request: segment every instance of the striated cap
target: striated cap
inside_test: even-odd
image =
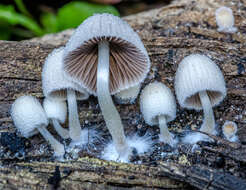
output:
[[[224,78],[222,73],[219,68],[211,59],[204,55],[196,54],[191,54],[183,59],[179,65],[176,73],[175,80],[175,90],[178,101],[181,106],[190,109],[202,110],[202,107],[199,96],[199,92],[206,91],[210,99],[212,106],[216,106],[223,100],[226,95],[226,88]]]
[[[130,103],[130,104],[134,103],[136,99],[138,96],[140,89],[140,84],[137,85],[132,87],[131,87],[125,90],[123,90],[119,92],[114,95],[116,99],[116,101],[120,104],[126,104]]]
[[[27,138],[34,135],[38,133],[38,132],[37,128],[41,126],[47,126],[48,124],[48,120],[43,108],[42,107],[39,101],[35,98],[31,96],[22,96],[18,98],[17,98],[13,104],[12,103],[11,112],[11,116],[15,126],[25,138]]]
[[[175,99],[171,91],[168,87],[163,84],[159,82],[153,82],[155,83],[151,83],[145,87],[141,93],[140,100],[140,108],[146,123],[152,126],[152,125],[156,125],[159,123],[158,120],[158,116],[163,115],[167,116],[166,117],[167,122],[172,121],[176,116],[176,104]]]
[[[42,76],[42,87],[45,97],[58,98],[62,100],[66,100],[67,96],[67,89],[70,89],[75,90],[77,96],[76,96],[78,100],[82,100],[86,99],[90,96],[89,95],[83,88],[72,81],[66,78],[62,69],[62,57],[64,48],[62,47],[52,51],[48,56],[45,61],[45,63],[43,67]]]
[[[51,119],[57,119],[60,123],[64,123],[66,119],[67,113],[67,106],[65,101],[62,101],[58,99],[54,98],[45,98],[43,102],[43,107],[45,111],[48,118]]]
[[[118,17],[110,14],[97,14],[90,17],[83,22],[76,30],[66,45],[64,52],[64,62],[63,66],[67,76],[88,90],[92,94],[96,95],[97,70],[98,58],[98,43],[101,41],[108,41],[110,48],[110,91],[112,95],[120,91],[136,85],[142,82],[148,73],[150,66],[150,61],[146,50],[137,33],[124,21]]]

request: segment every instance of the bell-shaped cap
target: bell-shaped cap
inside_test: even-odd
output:
[[[120,104],[127,104],[131,103],[130,104],[134,103],[136,99],[138,96],[140,89],[140,84],[137,85],[132,87],[131,87],[125,90],[123,90],[119,92],[114,95],[116,99],[116,101]]]
[[[14,123],[14,124],[23,136],[27,138],[34,135],[38,133],[38,132],[37,128],[48,125],[48,120],[44,110],[41,105],[39,101],[35,98],[31,96],[20,96],[22,97],[17,98],[13,104],[12,103],[11,112],[11,116]]]
[[[48,56],[45,61],[42,72],[42,86],[45,97],[56,98],[58,98],[62,100],[66,100],[67,96],[67,89],[70,89],[75,90],[77,99],[80,100],[88,99],[89,95],[83,88],[72,81],[66,78],[62,69],[62,58],[64,47],[61,47],[61,48],[53,50]]]
[[[238,127],[237,129],[237,124],[235,122],[231,121],[226,121],[222,127],[222,130],[223,134],[227,139],[231,139],[232,137],[236,135],[237,131]]]
[[[51,119],[55,119],[59,121],[59,123],[64,123],[66,119],[67,113],[67,106],[65,101],[61,101],[60,99],[52,98],[45,98],[43,102],[43,107],[45,111],[48,118]]]
[[[159,123],[158,120],[158,116],[162,115],[167,117],[166,118],[167,122],[172,121],[176,116],[176,104],[175,99],[171,91],[168,87],[163,84],[159,82],[156,82],[148,84],[141,93],[140,100],[140,108],[146,123],[152,126],[152,125],[156,125]]]
[[[175,80],[175,91],[178,101],[181,106],[186,108],[191,109],[201,110],[202,108],[201,102],[199,96],[199,92],[206,91],[210,99],[211,105],[214,106],[218,105],[222,101],[226,95],[226,88],[224,78],[222,73],[219,68],[211,59],[204,55],[196,54],[191,54],[183,59],[179,65],[176,73]]]
[[[148,73],[150,66],[150,61],[146,50],[137,33],[124,21],[118,17],[110,14],[97,14],[87,19],[79,26],[71,37],[66,46],[64,52],[64,62],[63,66],[67,76],[79,84],[91,93],[96,95],[97,70],[98,60],[98,43],[101,41],[109,41],[110,51],[110,91],[112,95],[120,91],[136,85],[142,82]]]

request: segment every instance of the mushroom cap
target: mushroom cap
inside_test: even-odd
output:
[[[170,89],[162,83],[158,82],[148,84],[141,93],[140,100],[140,108],[146,123],[152,126],[155,125],[159,125],[158,116],[162,115],[167,117],[166,118],[167,122],[172,121],[176,116],[176,104],[175,99]]]
[[[42,107],[39,101],[35,98],[31,96],[22,96],[18,98],[17,98],[13,104],[12,103],[11,112],[11,116],[15,125],[22,135],[26,138],[27,138],[34,135],[38,133],[37,127],[46,126],[48,125],[48,120],[43,108]]]
[[[234,23],[234,18],[233,13],[231,8],[226,7],[222,6],[224,7],[217,8],[215,13],[217,25],[221,28],[228,28],[233,27]]]
[[[85,88],[92,94],[96,95],[97,70],[98,58],[98,43],[101,41],[109,41],[110,51],[110,93],[114,94],[120,91],[136,85],[142,82],[148,73],[150,66],[150,61],[146,50],[137,33],[124,21],[118,17],[110,14],[97,14],[90,17],[83,22],[76,30],[66,45],[64,52],[64,59],[63,66],[67,77],[71,78],[75,82]]]
[[[61,101],[60,99],[52,98],[45,98],[43,102],[43,107],[45,111],[48,118],[51,119],[57,119],[60,123],[64,123],[66,119],[67,113],[67,106],[65,101]]]
[[[222,131],[224,136],[229,139],[233,137],[237,132],[237,124],[235,122],[231,121],[226,121],[222,127]]]
[[[207,56],[198,54],[191,54],[183,59],[179,65],[176,73],[175,80],[175,90],[178,101],[181,106],[186,108],[191,109],[201,110],[202,108],[201,102],[199,96],[199,92],[206,91],[210,99],[211,105],[214,106],[218,105],[222,101],[226,95],[226,88],[224,78],[222,73],[218,66],[209,58]]]
[[[67,89],[70,89],[75,90],[77,99],[79,100],[83,100],[88,98],[89,96],[85,89],[78,85],[72,81],[65,77],[64,72],[62,69],[62,56],[64,51],[64,47],[60,47],[62,48],[55,49],[49,54],[45,61],[45,63],[43,67],[42,76],[42,87],[45,97],[55,98],[59,98],[61,100],[66,100],[67,98]]]
[[[140,84],[137,85],[126,89],[119,92],[114,95],[116,99],[116,101],[120,104],[126,104],[130,103],[130,104],[135,102],[135,101],[138,96],[140,89]]]

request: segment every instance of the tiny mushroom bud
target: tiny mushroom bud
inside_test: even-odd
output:
[[[146,123],[152,126],[155,125],[159,125],[160,130],[160,134],[159,137],[160,141],[168,144],[171,146],[175,146],[176,144],[173,134],[170,133],[167,127],[167,122],[172,121],[176,116],[176,104],[175,99],[171,91],[168,87],[163,84],[159,82],[155,82],[146,86],[141,93],[140,100],[140,108]]]
[[[234,142],[238,141],[238,137],[236,136],[237,130],[237,124],[235,122],[231,121],[226,121],[222,127],[222,131],[225,138],[229,141]]]
[[[122,104],[133,104],[135,101],[139,93],[140,89],[140,84],[139,83],[138,85],[131,87],[125,90],[123,90],[119,92],[114,95],[117,102],[117,103]]]
[[[11,116],[15,125],[22,135],[26,138],[28,138],[39,132],[41,133],[44,138],[48,141],[54,150],[54,155],[58,157],[62,157],[65,153],[64,146],[59,142],[50,134],[46,128],[48,124],[48,120],[44,110],[43,109],[39,101],[35,98],[31,96],[22,96],[18,98],[17,98],[13,104],[12,103],[11,112]]]
[[[88,18],[79,26],[71,37],[66,46],[64,52],[64,59],[63,66],[67,77],[88,90],[92,94],[97,95],[98,101],[100,107],[107,126],[112,136],[115,147],[120,157],[124,157],[131,154],[132,150],[127,143],[120,116],[115,107],[112,100],[111,95],[128,88],[135,86],[144,80],[150,68],[150,61],[146,50],[137,33],[125,22],[118,17],[108,14],[97,14]]]
[[[222,73],[219,68],[211,59],[204,55],[196,54],[191,54],[183,59],[179,65],[176,73],[175,80],[175,90],[178,101],[181,106],[190,109],[200,110],[203,109],[204,115],[204,120],[200,130],[204,132],[212,134],[216,134],[214,116],[212,108],[217,105],[223,100],[226,95],[226,90],[224,78]],[[192,134],[191,139],[189,139],[189,134],[184,140],[185,142],[193,144],[200,140],[205,140],[204,135],[200,133]],[[199,135],[202,138],[198,138],[193,135]]]
[[[231,9],[232,8],[225,7],[221,7],[217,9],[215,13],[216,19],[217,24],[219,28],[218,29],[219,32],[231,33],[235,33],[237,30],[236,26],[235,28],[234,25],[234,18],[233,13]]]
[[[54,98],[59,99],[63,101],[67,99],[68,104],[69,124],[69,134],[72,141],[71,146],[79,145],[83,145],[84,139],[82,139],[84,136],[83,131],[81,128],[79,119],[76,99],[83,100],[87,99],[89,96],[87,92],[80,86],[75,83],[64,77],[64,72],[62,69],[62,58],[64,47],[56,49],[51,52],[46,59],[45,63],[43,67],[42,76],[42,86],[45,97]]]
[[[66,119],[67,113],[67,107],[66,102],[56,98],[45,98],[43,103],[43,107],[45,111],[47,116],[51,121],[54,127],[57,132],[62,138],[67,139],[69,138],[69,131],[61,126],[60,123],[64,124]]]

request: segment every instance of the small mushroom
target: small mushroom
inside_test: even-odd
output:
[[[176,116],[176,104],[175,99],[171,91],[168,87],[163,84],[159,82],[155,82],[149,84],[145,87],[141,93],[140,100],[140,108],[146,123],[151,126],[155,125],[159,125],[160,131],[159,139],[160,141],[168,144],[172,147],[176,145],[177,141],[174,139],[174,135],[170,133],[167,126],[167,122],[172,121]]]
[[[222,127],[222,131],[224,136],[228,141],[232,142],[236,142],[238,141],[238,137],[236,135],[237,131],[238,127],[237,129],[237,124],[235,122],[231,121],[226,121]]]
[[[62,138],[67,139],[69,138],[69,131],[61,126],[60,123],[64,124],[66,119],[67,113],[67,106],[65,101],[60,100],[56,98],[45,98],[43,102],[43,107],[45,111],[48,118],[49,119],[50,119],[54,127],[57,132]]]
[[[17,98],[13,104],[12,103],[11,112],[11,116],[15,125],[20,132],[23,137],[28,138],[40,132],[42,136],[47,140],[54,150],[54,156],[58,157],[62,157],[65,153],[64,146],[53,137],[46,128],[48,124],[48,120],[44,110],[41,105],[39,101],[35,98],[31,96],[22,96],[18,98]]]
[[[83,131],[81,128],[79,118],[78,116],[77,101],[76,99],[83,100],[88,99],[89,95],[83,88],[75,83],[64,77],[64,74],[62,68],[62,61],[63,61],[62,57],[64,50],[63,46],[61,48],[53,50],[48,56],[43,67],[42,76],[42,86],[45,97],[59,99],[64,101],[67,99],[68,104],[69,126],[69,135],[72,140],[71,146],[80,145],[82,146],[84,141],[82,138],[84,137]]]
[[[219,28],[218,29],[219,32],[231,33],[235,33],[237,30],[236,26],[235,28],[234,25],[234,18],[233,13],[231,8],[225,7],[221,7],[217,9],[215,13],[216,19],[217,24]]]
[[[111,95],[139,84],[144,80],[150,67],[150,63],[148,55],[139,37],[128,24],[118,17],[108,14],[97,14],[85,20],[76,30],[66,45],[64,52],[64,59],[63,66],[67,77],[88,90],[92,94],[97,95],[98,101],[100,107],[107,126],[112,136],[115,147],[120,157],[123,157],[131,154],[131,149],[126,140],[120,116],[113,103]]]
[[[200,129],[202,131],[211,134],[216,134],[214,116],[212,108],[217,105],[223,100],[226,95],[226,90],[224,78],[222,73],[219,68],[211,59],[204,55],[196,54],[191,54],[183,59],[179,65],[176,73],[175,80],[175,90],[178,101],[181,106],[190,109],[200,110],[202,109],[204,113],[204,118],[203,123]],[[191,139],[189,136],[185,137],[184,142],[193,144],[200,140],[206,140],[205,135],[199,133],[191,134]],[[198,134],[199,138],[193,136]]]
[[[132,87],[131,87],[125,90],[123,90],[119,92],[114,95],[116,102],[120,104],[133,104],[135,101],[139,93],[140,89],[140,84],[137,85]]]

